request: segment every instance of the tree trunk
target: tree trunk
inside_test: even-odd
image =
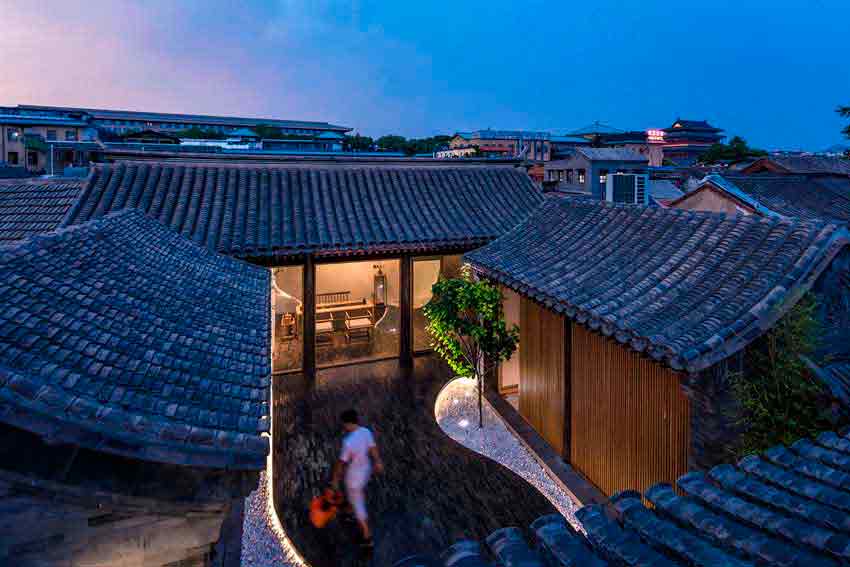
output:
[[[479,422],[479,429],[483,429],[483,376],[478,376],[478,388]]]

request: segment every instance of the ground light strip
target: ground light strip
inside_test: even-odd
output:
[[[270,433],[268,436],[269,444],[269,450],[265,475],[266,489],[266,497],[267,517],[269,521],[270,527],[279,540],[281,545],[285,552],[289,554],[289,559],[293,565],[300,567],[311,567],[301,555],[286,534],[274,506],[273,458],[274,452],[273,436],[274,430],[274,403],[272,399],[269,405]]]
[[[467,378],[458,378],[445,385],[437,397],[434,410],[436,421],[445,434],[465,447],[504,466],[522,478],[545,496],[573,527],[582,532],[583,528],[575,517],[577,505],[529,452],[486,399],[484,401],[484,430],[478,429],[477,384],[475,380]]]

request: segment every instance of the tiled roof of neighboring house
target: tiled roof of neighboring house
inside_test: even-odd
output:
[[[662,206],[669,206],[670,203],[685,194],[672,181],[661,179],[652,179],[649,185],[651,198]]]
[[[502,283],[583,324],[675,368],[697,372],[743,348],[773,324],[813,282],[850,240],[847,230],[835,224],[753,216],[727,216],[722,214],[629,206],[552,196],[531,217],[491,244],[467,254],[467,259],[488,277]]]
[[[798,174],[832,174],[850,176],[850,160],[834,156],[773,156],[758,159],[743,170],[748,173],[772,168],[785,173]]]
[[[677,490],[668,484],[657,484],[643,494],[652,507],[645,507],[638,492],[626,491],[614,495],[608,504],[594,504],[579,509],[575,515],[586,533],[580,534],[559,515],[542,516],[530,525],[533,545],[529,545],[518,528],[501,528],[487,538],[488,554],[478,542],[466,540],[456,543],[442,557],[462,558],[461,552],[478,561],[471,564],[485,567],[492,556],[498,565],[569,565],[595,567],[622,565],[673,567],[704,565],[735,567],[759,565],[836,567],[850,562],[850,435],[828,432],[813,440],[801,440],[788,447],[777,446],[760,455],[747,456],[735,465],[720,465],[707,472],[693,472],[678,478]],[[420,558],[420,562],[399,562],[395,566],[430,565]]]
[[[524,171],[507,167],[336,167],[323,165],[295,167],[139,163],[96,167],[80,200],[71,210],[64,224],[76,224],[125,207],[136,207],[198,243],[227,254],[245,257],[301,255],[311,253],[328,255],[469,248],[480,246],[505,232],[528,215],[542,200],[543,196]]]
[[[0,248],[0,420],[51,440],[151,461],[204,466],[257,469],[264,466],[268,445],[260,432],[267,430],[269,373],[269,272],[197,246],[138,211],[127,211]]]
[[[245,126],[250,127],[259,124],[289,128],[322,129],[348,131],[352,128],[322,122],[272,119],[268,118],[201,115],[176,113],[165,113],[71,107],[57,107],[34,105],[17,105],[20,110],[28,111],[82,112],[90,115],[96,119],[108,119],[162,122],[175,122],[201,124],[213,124],[231,126]]]
[[[725,175],[711,174],[704,180],[742,200],[763,214],[774,214],[811,220],[822,219],[843,222],[850,222],[850,177],[844,178],[836,176],[822,177],[812,177],[800,175]]]
[[[592,147],[580,146],[575,148],[575,151],[585,156],[588,160],[597,161],[639,162],[644,163],[648,163],[648,158],[637,153],[631,150],[620,148],[598,148]]]
[[[21,240],[30,236],[50,231],[58,227],[70,207],[81,193],[84,181],[64,182],[0,183],[0,244]]]

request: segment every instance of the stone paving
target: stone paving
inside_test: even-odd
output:
[[[484,408],[484,428],[478,428],[479,416],[476,383],[468,379],[456,379],[445,387],[438,398],[435,409],[436,418],[439,425],[448,436],[467,447],[505,466],[523,478],[539,490],[578,531],[583,530],[575,517],[576,504],[565,491],[559,487],[513,433],[509,431],[502,419],[485,399],[483,404]]]
[[[361,413],[363,423],[374,431],[387,467],[385,474],[374,478],[368,489],[368,504],[375,534],[375,552],[371,565],[387,566],[406,556],[419,553],[437,553],[461,538],[483,539],[494,530],[509,525],[528,527],[536,517],[557,511],[539,491],[505,467],[466,448],[449,438],[436,423],[434,408],[438,392],[450,378],[444,367],[431,357],[419,357],[412,372],[400,369],[396,360],[321,371],[314,385],[297,375],[275,377],[273,401],[274,496],[276,509],[286,533],[312,567],[363,565],[357,562],[351,527],[335,522],[325,530],[316,530],[308,522],[307,509],[310,499],[326,485],[340,445],[339,413],[352,406]]]

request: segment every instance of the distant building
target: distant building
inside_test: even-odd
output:
[[[471,148],[477,149],[480,155],[487,157],[503,157],[512,158],[519,157],[532,161],[548,161],[551,157],[551,136],[549,132],[529,131],[495,130],[486,129],[469,132],[459,132],[449,141],[449,150],[467,150]],[[446,153],[446,157],[460,157],[459,154]]]
[[[227,140],[204,141],[192,139],[189,143],[198,146],[215,146],[244,144],[246,149],[259,149],[322,152],[342,152],[344,136],[351,128],[323,122],[238,117],[179,114],[32,105],[20,105],[13,107],[0,107],[1,161],[36,171],[59,174],[66,166],[87,165],[91,160],[91,153],[101,148],[101,144],[174,144],[180,132],[197,129],[226,136]],[[280,130],[282,139],[262,140],[254,130],[261,126],[274,127]]]
[[[670,127],[659,130],[649,130],[650,139],[663,144],[663,159],[676,165],[685,166],[695,164],[698,158],[714,144],[721,142],[725,136],[720,133],[724,130],[713,127],[706,121],[685,120],[677,119]]]
[[[643,174],[647,173],[648,161],[646,157],[630,150],[613,148],[577,147],[571,155],[564,159],[550,161],[545,164],[544,182],[550,183],[556,186],[562,184],[571,192],[582,191],[588,195],[600,200],[604,199],[606,186],[609,175],[619,173],[634,173]]]
[[[0,107],[0,161],[5,161],[8,165],[23,167],[33,171],[48,171],[52,169],[59,173],[67,166],[88,164],[88,152],[95,146],[96,133],[82,114],[77,112],[29,113],[18,112],[14,109]]]

